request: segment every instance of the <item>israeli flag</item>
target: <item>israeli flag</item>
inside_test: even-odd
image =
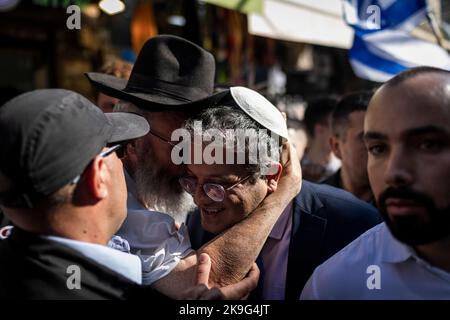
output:
[[[450,56],[447,51],[435,44],[414,38],[410,35],[410,31],[426,17],[427,9],[426,0],[344,0],[344,17],[347,23],[354,28],[355,33],[353,45],[349,53],[350,62],[356,75],[362,78],[378,82],[385,82],[403,70],[413,67],[425,65],[450,70]]]

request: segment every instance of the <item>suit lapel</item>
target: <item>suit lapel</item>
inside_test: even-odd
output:
[[[294,210],[288,261],[285,298],[287,300],[298,300],[302,289],[315,267],[320,255],[320,251],[326,226],[327,220],[325,216],[321,216],[320,210],[324,205],[313,191],[310,182],[303,181],[301,191],[294,201]]]

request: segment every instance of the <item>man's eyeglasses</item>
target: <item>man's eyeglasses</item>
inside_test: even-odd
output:
[[[216,202],[221,202],[224,200],[226,192],[230,190],[250,178],[253,175],[248,175],[237,182],[231,186],[226,188],[220,184],[212,183],[204,183],[202,186],[203,190],[208,197],[212,200]],[[189,177],[180,177],[179,182],[183,189],[194,197],[197,187],[197,182],[195,178]]]
[[[149,133],[163,141],[167,143],[173,147],[177,145],[172,142],[153,132],[150,129]]]

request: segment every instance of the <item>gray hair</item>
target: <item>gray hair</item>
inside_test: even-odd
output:
[[[203,137],[208,136],[208,131],[213,131],[216,135],[218,132],[224,141],[227,148],[231,146],[236,152],[245,154],[245,166],[246,170],[249,174],[253,174],[253,182],[259,173],[267,172],[267,170],[272,164],[280,161],[280,147],[281,143],[279,137],[275,134],[270,134],[269,131],[247,115],[244,111],[237,107],[225,105],[220,106],[215,106],[204,110],[195,117],[188,119],[183,126],[193,135],[198,128],[195,123],[201,122],[203,134]],[[258,150],[259,156],[259,160],[256,164],[249,161],[251,150],[254,146],[247,136],[243,145],[237,143],[235,134],[230,134],[230,132],[236,132],[236,130],[249,131],[254,130],[258,138],[258,147],[267,148],[265,153]],[[207,140],[212,141],[209,137]],[[244,150],[240,149],[244,146]]]

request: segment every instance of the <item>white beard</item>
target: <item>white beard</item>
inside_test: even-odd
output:
[[[187,214],[196,207],[191,196],[183,190],[178,181],[178,177],[169,176],[165,171],[158,167],[156,160],[150,146],[149,146],[139,154],[137,169],[135,173],[135,180],[138,199],[150,209],[169,214],[177,223],[185,222]]]

